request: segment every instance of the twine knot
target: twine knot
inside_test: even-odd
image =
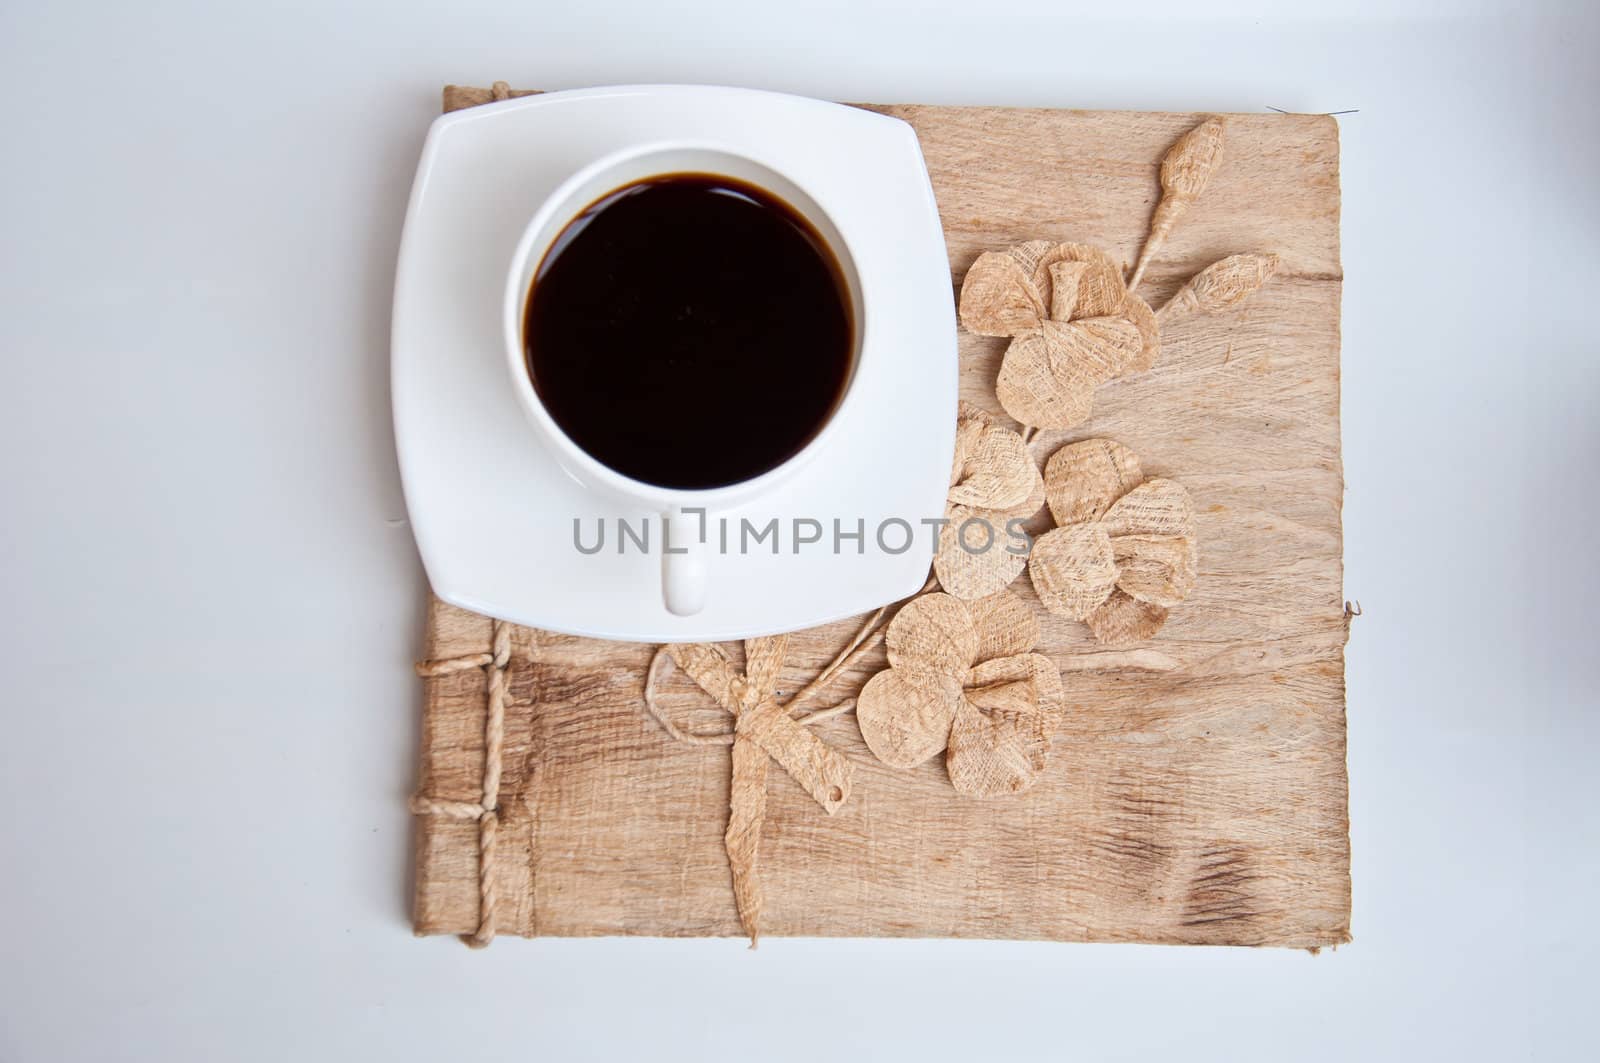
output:
[[[731,744],[732,776],[729,819],[725,839],[739,918],[754,947],[759,937],[759,922],[763,901],[757,870],[760,835],[765,809],[768,760],[776,761],[829,815],[837,811],[849,797],[854,773],[849,761],[810,732],[805,725],[823,717],[791,718],[788,705],[779,704],[773,692],[784,663],[787,636],[751,639],[745,642],[745,671],[738,672],[721,648],[713,644],[668,645],[658,649],[647,673],[644,700],[649,713],[675,740],[696,744]],[[685,731],[670,720],[655,701],[655,685],[661,668],[670,659],[734,719],[731,731],[705,734]]]

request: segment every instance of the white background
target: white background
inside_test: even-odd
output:
[[[84,4],[10,1],[0,8],[0,603],[0,914],[0,1060],[750,1058],[1418,1058],[1591,1058],[1597,809],[1591,773],[1600,672],[1594,640],[1600,440],[1594,269],[1600,247],[1600,18],[1534,2],[1469,7],[1353,0],[1299,6],[1106,3],[1090,18],[1055,0],[974,3],[702,4],[681,13],[660,1],[406,3]],[[1344,110],[1344,323],[1347,595],[1365,605],[1348,652],[1355,942],[1332,953],[1026,944],[769,940],[753,955],[735,941],[502,941],[484,953],[409,935],[405,900],[419,688],[412,676],[423,587],[398,488],[387,405],[387,327],[393,263],[412,170],[442,82],[554,87],[650,79],[745,84],[842,99],[1197,110]]]

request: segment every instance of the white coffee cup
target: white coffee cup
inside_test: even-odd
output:
[[[663,141],[632,146],[595,160],[565,180],[533,215],[510,262],[504,299],[504,338],[511,385],[538,436],[567,471],[583,486],[662,515],[664,536],[661,577],[664,606],[675,615],[686,616],[701,612],[710,593],[702,531],[714,522],[718,512],[770,495],[825,447],[853,395],[863,344],[867,307],[847,241],[821,205],[790,178],[758,159],[715,143],[694,141]],[[804,217],[826,243],[840,267],[852,303],[854,328],[850,373],[830,417],[800,451],[776,467],[745,481],[709,489],[676,489],[638,481],[601,463],[571,440],[545,408],[528,373],[524,335],[527,301],[545,254],[571,221],[611,192],[652,177],[686,173],[727,176],[768,191]]]

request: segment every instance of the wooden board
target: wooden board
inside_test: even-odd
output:
[[[1349,940],[1350,895],[1344,700],[1339,371],[1340,260],[1337,124],[1323,116],[1230,115],[1226,158],[1151,270],[1140,292],[1157,306],[1191,274],[1229,252],[1272,251],[1283,257],[1281,272],[1240,310],[1220,317],[1184,316],[1165,324],[1159,367],[1103,386],[1089,424],[1045,437],[1041,456],[1067,440],[1106,435],[1134,448],[1148,472],[1184,483],[1199,510],[1200,584],[1149,646],[1177,662],[1170,672],[1068,671],[1068,705],[1043,779],[1021,797],[979,801],[952,791],[940,757],[909,773],[888,769],[869,754],[849,714],[815,726],[816,734],[855,764],[855,791],[839,814],[829,817],[782,771],[771,772],[761,854],[765,935],[1021,938],[1320,947]],[[498,932],[528,935],[741,935],[723,843],[731,777],[727,747],[675,744],[642,712],[641,687],[653,648],[516,629],[512,641],[498,831],[491,871]],[[1199,115],[875,106],[912,124],[920,137],[946,228],[954,287],[978,252],[1040,237],[1093,243],[1126,263],[1136,256],[1158,196],[1157,162]],[[484,767],[485,670],[427,679],[419,792],[469,803],[479,800]],[[419,933],[468,933],[480,924],[478,824],[428,814],[419,818],[414,926]],[[486,651],[491,621],[431,600],[425,653],[435,660]],[[857,620],[793,635],[781,690],[799,689],[846,643]],[[961,334],[962,397],[998,412],[992,387],[1005,341]],[[1041,611],[1041,651],[1059,659],[1097,649],[1086,628]],[[663,688],[664,699],[711,726],[727,720],[681,676]],[[879,648],[835,684],[844,698],[885,663]],[[447,94],[447,103],[483,102],[481,91]],[[1026,576],[1011,590],[1034,602]]]

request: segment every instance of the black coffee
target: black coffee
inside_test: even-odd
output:
[[[796,210],[766,191],[730,178],[701,174],[659,176],[618,190],[593,203],[560,234],[538,268],[526,306],[524,339],[530,376],[540,399],[561,429],[583,450],[618,473],[659,486],[693,489],[730,485],[771,470],[801,450],[827,421],[842,396],[851,370],[854,336],[851,301],[840,268],[821,237]]]

